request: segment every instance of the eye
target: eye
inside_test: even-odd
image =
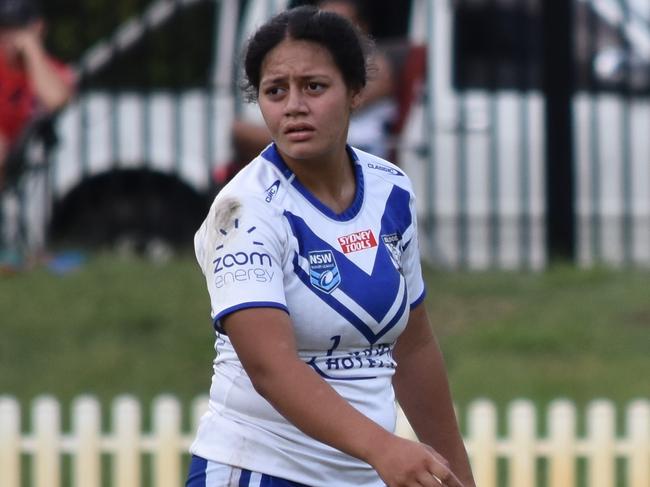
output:
[[[307,84],[307,90],[312,93],[319,93],[325,90],[326,86],[325,84],[319,82],[313,81],[312,81]]]
[[[283,95],[286,90],[279,86],[271,86],[267,88],[264,91],[265,96],[272,99],[281,97]]]

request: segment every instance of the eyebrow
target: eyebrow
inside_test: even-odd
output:
[[[279,76],[274,76],[267,78],[262,78],[261,83],[260,81],[260,86],[267,85],[272,85],[279,82],[285,81],[289,76],[285,75],[277,75]],[[313,73],[300,76],[296,77],[301,80],[306,80],[316,78],[323,78],[327,80],[331,78],[329,75],[320,73]]]

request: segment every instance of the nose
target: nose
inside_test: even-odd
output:
[[[302,114],[307,111],[304,94],[299,88],[291,87],[289,90],[288,95],[286,99],[285,112],[286,115],[291,115]]]

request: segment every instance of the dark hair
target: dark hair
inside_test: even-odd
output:
[[[28,25],[32,22],[42,17],[41,11],[37,2],[33,0],[0,0],[0,27],[22,27]]]
[[[323,4],[328,3],[337,3],[346,4],[354,8],[357,14],[358,19],[364,22],[370,22],[371,17],[371,13],[370,2],[367,0],[317,0],[316,6],[320,8]]]
[[[301,6],[283,12],[275,16],[257,30],[249,40],[244,57],[244,67],[246,79],[244,83],[244,89],[249,100],[253,101],[257,99],[261,77],[261,68],[266,55],[286,38],[314,42],[326,48],[330,53],[348,88],[359,91],[366,85],[368,56],[372,48],[372,41],[362,33],[345,18],[334,13],[321,11],[311,6]]]

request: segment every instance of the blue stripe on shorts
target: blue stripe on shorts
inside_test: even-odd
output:
[[[291,481],[275,477],[270,476],[263,473],[260,482],[260,487],[308,487],[306,485]]]
[[[206,474],[207,460],[197,456],[193,455],[190,464],[188,478],[186,483],[186,487],[206,487]]]
[[[250,483],[251,473],[253,472],[246,470],[242,470],[241,473],[239,481],[239,487],[249,487]]]
[[[209,461],[200,457],[193,455],[191,460],[186,487],[227,487],[231,485],[227,478],[232,478],[233,472],[236,480],[238,473],[239,475],[238,487],[308,487],[306,485],[269,475],[256,473],[249,470],[232,467],[218,463]],[[221,472],[221,475],[216,476],[222,480],[216,480],[214,472]],[[225,482],[225,485],[214,485],[212,484]],[[208,475],[211,479],[208,486]]]

